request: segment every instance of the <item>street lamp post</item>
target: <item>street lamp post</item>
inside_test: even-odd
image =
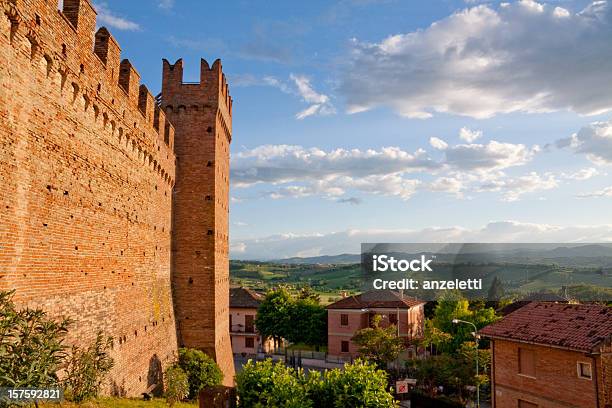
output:
[[[474,329],[474,333],[473,331],[472,334],[475,339],[476,347],[476,358],[475,356],[476,364],[476,388],[477,404],[477,408],[480,408],[479,391],[478,374],[479,376],[479,363],[478,346],[480,337],[477,333],[477,328],[474,323],[458,319],[453,319],[452,322],[454,324],[458,324],[462,323],[471,325]]]

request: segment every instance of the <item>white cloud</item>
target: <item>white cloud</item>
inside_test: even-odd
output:
[[[303,75],[290,74],[288,82],[273,76],[267,76],[259,77],[250,74],[236,75],[231,83],[235,86],[267,86],[279,89],[283,93],[299,97],[304,102],[310,105],[295,115],[296,119],[301,120],[311,116],[320,115],[322,116],[335,114],[336,110],[329,96],[318,92],[314,89],[309,78]]]
[[[601,174],[600,171],[593,167],[589,167],[589,168],[580,169],[579,171],[569,174],[564,174],[563,176],[568,179],[581,181],[586,180]]]
[[[459,177],[438,177],[428,185],[428,189],[435,192],[442,192],[455,194],[459,198],[463,197],[463,191],[466,187],[464,181]]]
[[[536,153],[540,150],[538,146],[534,146],[529,148],[522,144],[503,143],[495,141],[491,141],[486,144],[461,144],[445,150],[446,159],[446,163],[455,168],[465,170],[496,170],[523,165],[530,161]]]
[[[308,78],[302,75],[297,75],[291,74],[290,78],[296,86],[299,94],[306,103],[310,104],[310,106],[302,111],[296,114],[296,118],[300,120],[313,115],[327,115],[335,113],[335,107],[330,103],[330,98],[326,95],[316,92],[313,88]]]
[[[573,150],[577,153],[585,154],[589,160],[597,164],[601,164],[608,165],[612,164],[612,120],[605,122],[595,122],[581,129],[570,137],[559,140],[555,143],[558,148],[569,148]]]
[[[612,197],[612,186],[593,192],[589,193],[585,193],[577,195],[578,198],[587,198],[608,197]]]
[[[282,186],[270,191],[263,193],[263,196],[273,199],[294,198],[302,198],[317,195],[332,199],[339,201],[338,197],[344,196],[349,191],[357,191],[376,195],[395,196],[405,200],[409,199],[416,191],[421,182],[418,180],[405,178],[402,174],[388,174],[386,175],[372,175],[365,177],[358,178],[346,176],[330,176],[323,180],[312,181],[305,185],[294,185]]]
[[[528,148],[523,145],[492,141],[487,144],[463,144],[452,146],[437,138],[431,138],[429,144],[444,151],[444,160],[434,161],[421,149],[411,153],[396,147],[384,147],[378,150],[345,149],[325,150],[315,147],[309,148],[293,145],[264,145],[232,155],[231,172],[232,187],[237,188],[246,188],[259,184],[265,184],[272,187],[250,196],[276,199],[318,196],[335,200],[354,192],[397,197],[407,201],[419,190],[451,193],[462,198],[465,191],[498,191],[504,193],[504,199],[516,200],[524,193],[557,187],[553,175],[542,178],[533,173],[514,179],[507,177],[502,170],[526,164],[540,148]],[[424,175],[439,175],[433,182],[422,181]]]
[[[412,172],[425,169],[432,170],[439,168],[440,164],[435,162],[426,156],[424,151],[420,150],[410,153],[395,147],[384,147],[379,150],[341,149],[326,151],[315,147],[309,148],[293,145],[264,145],[232,155],[231,178],[234,187],[244,187],[258,183],[270,183],[274,184],[301,181],[318,181],[345,176],[352,178],[362,178],[370,176],[383,176],[397,173]]]
[[[438,150],[444,150],[448,148],[448,144],[443,140],[439,138],[435,137],[431,137],[429,140],[430,145],[434,148]]]
[[[461,139],[469,143],[472,143],[479,138],[482,137],[483,133],[481,130],[472,130],[466,127],[464,127],[460,129],[459,135],[460,139]]]
[[[354,40],[350,59],[340,89],[346,98],[349,112],[357,112],[387,105],[406,117],[427,118],[438,112],[485,118],[501,113],[516,112],[542,112],[569,110],[582,114],[598,114],[612,110],[612,94],[605,85],[612,83],[612,10],[607,1],[596,1],[579,13],[530,0],[522,0],[498,6],[481,5],[460,11],[421,30],[390,36],[377,43],[370,43]]]
[[[97,13],[97,20],[104,25],[113,28],[120,30],[131,31],[136,31],[140,30],[139,24],[128,19],[117,15],[110,10],[107,3],[96,3],[95,6]]]
[[[504,201],[518,201],[524,194],[553,189],[559,187],[559,182],[554,174],[548,173],[541,175],[531,172],[526,175],[514,178],[507,178],[489,181],[483,184],[478,187],[479,191],[487,191],[502,192]]]
[[[232,242],[231,253],[232,258],[251,259],[275,259],[291,257],[299,254],[320,255],[331,255],[345,253],[359,253],[361,242],[413,242],[417,243],[456,242],[484,242],[515,243],[528,242],[538,243],[565,242],[569,243],[612,242],[612,225],[586,225],[566,226],[526,223],[514,221],[498,221],[489,223],[479,228],[469,229],[457,226],[441,227],[434,227],[422,229],[373,229],[349,230],[325,234],[317,233],[300,235],[292,234],[282,234],[259,238],[240,240]]]

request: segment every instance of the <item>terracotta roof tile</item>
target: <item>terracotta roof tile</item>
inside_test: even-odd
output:
[[[501,320],[480,330],[480,334],[486,337],[497,338],[527,342],[589,352],[594,351],[607,339],[612,338],[612,307],[590,304],[570,304],[539,302],[532,302],[509,314]]]
[[[400,293],[389,290],[373,290],[361,294],[344,298],[327,306],[327,309],[351,309],[374,308],[394,308],[407,309],[422,304],[427,303],[413,297],[403,296]]]
[[[262,295],[250,289],[242,287],[235,287],[230,289],[230,299],[229,297],[230,308],[258,308],[260,304],[263,299]]]

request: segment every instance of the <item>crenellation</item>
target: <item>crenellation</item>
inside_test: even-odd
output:
[[[127,58],[121,61],[119,73],[119,83],[120,87],[124,90],[128,97],[128,103],[138,106],[139,90],[140,80],[140,76],[136,70]]]
[[[140,85],[138,104],[141,113],[142,113],[147,124],[154,127],[154,109],[155,101],[153,95],[149,91],[145,84]]]
[[[97,12],[89,0],[64,0],[62,13],[75,29],[77,34],[77,44],[78,50],[86,50],[88,51],[93,49],[93,37],[95,29]]]
[[[110,83],[118,83],[116,76],[116,74],[120,65],[120,58],[121,50],[117,42],[107,29],[105,26],[98,29],[95,35],[95,39],[94,54],[97,55],[104,64],[107,69],[107,81]]]

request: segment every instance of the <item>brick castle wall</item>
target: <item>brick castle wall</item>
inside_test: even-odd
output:
[[[34,0],[0,0],[0,139],[0,289],[15,289],[18,304],[45,308],[52,316],[68,316],[75,320],[68,335],[68,343],[88,344],[100,328],[114,338],[112,354],[115,362],[106,391],[126,395],[138,395],[160,379],[160,371],[176,352],[177,345],[174,303],[171,284],[172,222],[181,226],[181,216],[172,217],[173,188],[176,182],[174,144],[175,130],[128,60],[120,61],[120,47],[104,27],[94,33],[97,15],[88,0],[63,0],[63,12],[58,10],[56,1]],[[216,289],[205,303],[205,310],[215,310],[215,329],[224,329],[223,320],[213,302],[227,303],[228,294]],[[210,283],[227,277],[221,257],[206,265]],[[226,191],[228,186],[217,179],[204,178],[198,182]],[[208,239],[218,252],[227,245],[227,240]],[[216,355],[224,367],[232,356],[218,351]],[[215,352],[227,331],[223,333],[214,332]],[[227,199],[222,202],[226,213],[214,215],[215,219],[227,221]],[[227,177],[228,161],[219,160]],[[227,228],[214,228],[220,233],[227,235]],[[211,265],[220,267],[219,277],[215,278],[216,270]],[[184,294],[180,287],[175,295]]]

